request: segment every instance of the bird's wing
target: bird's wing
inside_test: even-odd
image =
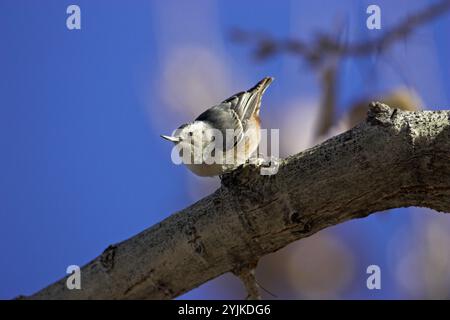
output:
[[[203,121],[209,124],[213,128],[220,131],[222,135],[223,141],[223,145],[218,147],[225,151],[232,148],[243,139],[244,133],[244,129],[241,121],[239,117],[229,104],[223,103],[212,107],[204,112],[195,119],[197,121]],[[227,129],[233,130],[230,134],[233,134],[233,140],[228,132],[230,139],[227,139]]]
[[[260,108],[262,95],[274,79],[270,77],[266,77],[260,81],[253,87],[247,91],[240,92],[223,101],[222,104],[229,105],[231,109],[235,111],[235,112],[242,124],[244,132],[248,129],[248,121],[254,114],[259,115],[259,110]]]
[[[264,92],[273,80],[271,77],[266,77],[259,82],[251,89],[236,94],[225,100],[219,104],[210,108],[197,117],[196,121],[203,121],[208,123],[211,127],[221,131],[223,139],[223,150],[225,151],[230,149],[237,145],[244,137],[245,134],[249,128],[249,121],[255,113],[258,115],[261,102],[261,98]],[[234,133],[234,139],[226,139],[227,129],[232,129]]]

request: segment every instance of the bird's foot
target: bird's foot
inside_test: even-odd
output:
[[[273,175],[277,173],[278,171],[279,166],[281,162],[281,159],[273,156],[263,157],[265,156],[258,156],[256,157],[250,158],[246,161],[250,164],[261,167],[261,175]]]

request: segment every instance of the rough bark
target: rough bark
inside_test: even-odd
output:
[[[67,290],[64,278],[27,298],[36,299],[168,299],[176,297],[226,272],[232,272],[241,277],[249,290],[249,297],[258,297],[252,271],[261,257],[329,226],[391,208],[415,206],[450,212],[450,111],[405,112],[374,102],[370,107],[366,121],[356,127],[317,146],[282,160],[277,174],[272,176],[260,176],[258,167],[247,165],[225,176],[219,189],[207,197],[127,240],[109,247],[99,256],[82,268],[82,290]]]

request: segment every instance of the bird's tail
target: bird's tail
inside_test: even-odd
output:
[[[257,94],[261,97],[267,88],[272,82],[275,79],[272,77],[266,77],[261,80],[253,87],[246,92],[248,92],[252,94]]]
[[[246,92],[250,95],[249,100],[250,103],[247,103],[251,106],[253,106],[253,108],[248,108],[245,113],[249,113],[253,114],[254,113],[259,114],[259,113],[261,102],[262,97],[265,91],[272,82],[275,79],[272,77],[266,77],[261,80],[253,87]]]

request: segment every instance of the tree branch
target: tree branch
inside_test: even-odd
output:
[[[67,290],[65,278],[27,298],[36,299],[120,299],[124,298],[167,299],[176,297],[226,272],[238,273],[249,289],[249,297],[258,298],[252,269],[260,258],[329,226],[387,209],[410,206],[428,207],[440,211],[450,211],[450,111],[405,112],[374,102],[370,107],[367,120],[356,127],[317,146],[282,160],[278,173],[272,176],[261,176],[258,167],[247,165],[225,176],[219,189],[207,197],[124,242],[108,247],[105,252],[81,269],[82,290]]]
[[[250,32],[238,29],[232,30],[231,37],[235,42],[241,42],[248,43],[253,45],[253,56],[258,59],[262,60],[279,53],[288,53],[303,58],[310,64],[314,66],[320,65],[330,57],[355,57],[368,55],[374,53],[380,53],[386,50],[398,41],[409,36],[419,27],[446,13],[450,8],[450,0],[443,0],[434,3],[415,13],[408,16],[393,26],[380,36],[374,39],[353,43],[341,43],[338,37],[333,37],[327,34],[319,34],[313,41],[309,42],[296,39],[283,39],[279,40],[275,39],[269,35],[261,32]]]

